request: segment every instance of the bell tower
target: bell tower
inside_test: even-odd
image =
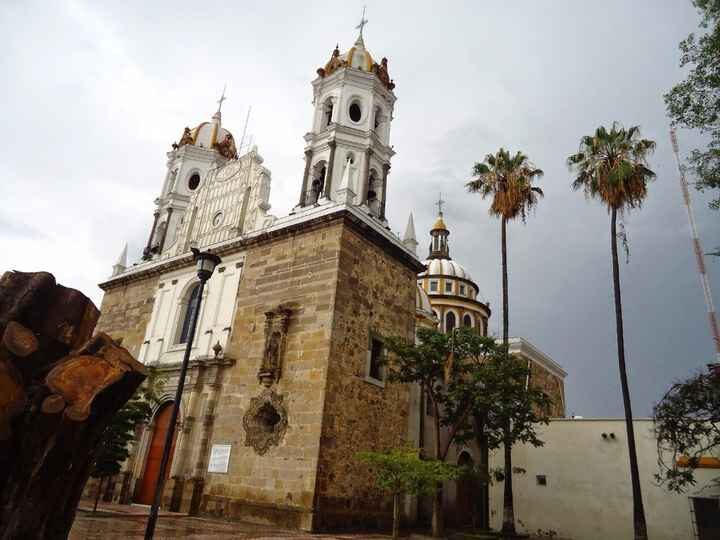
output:
[[[298,212],[305,208],[336,202],[359,206],[384,224],[388,176],[393,150],[389,143],[390,129],[396,97],[394,93],[395,83],[389,78],[387,58],[376,63],[364,43],[363,29],[367,21],[363,18],[358,26],[360,32],[353,46],[346,52],[341,52],[337,45],[328,62],[316,71],[318,76],[312,83],[314,111],[312,129],[305,136],[305,166],[299,200],[294,212]]]

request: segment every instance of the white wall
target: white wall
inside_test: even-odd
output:
[[[146,330],[145,339],[138,358],[144,363],[158,362],[169,363],[181,362],[186,345],[177,343],[178,330],[184,313],[184,301],[187,291],[197,280],[196,268],[193,266],[163,275],[158,281],[164,285],[157,290],[152,315]],[[191,358],[213,355],[212,347],[218,340],[224,348],[229,340],[242,266],[237,265],[244,259],[244,252],[224,258],[205,287]]]
[[[513,465],[524,468],[528,472],[513,475],[516,523],[520,529],[530,532],[555,530],[560,538],[571,538],[575,540],[632,539],[632,498],[624,420],[556,419],[540,429],[540,437],[546,445],[539,448],[519,447],[513,450]],[[653,540],[693,539],[689,502],[686,495],[673,494],[655,484],[653,476],[658,470],[655,440],[652,434],[652,420],[643,419],[634,421],[635,433],[644,504],[649,536]],[[503,482],[495,482],[491,488],[491,525],[497,528],[501,526]],[[719,471],[700,470],[695,474],[699,484],[688,491],[695,491],[710,479],[719,475]],[[489,461],[492,468],[503,466],[502,452],[495,452]],[[546,475],[547,486],[539,486],[535,475]],[[615,433],[615,439],[602,439],[602,433]]]

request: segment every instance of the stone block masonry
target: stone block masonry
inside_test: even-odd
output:
[[[365,371],[371,333],[378,336],[400,335],[413,338],[415,307],[415,277],[418,263],[396,251],[400,248],[372,239],[373,231],[365,231],[344,214],[335,218],[249,246],[238,293],[235,319],[226,354],[236,359],[236,365],[228,370],[218,407],[211,444],[231,444],[233,449],[227,474],[208,473],[200,512],[218,516],[272,523],[309,530],[332,528],[354,524],[372,525],[390,515],[380,510],[380,494],[372,490],[369,470],[355,460],[355,452],[365,449],[385,449],[402,444],[406,440],[409,399],[407,388],[366,382]],[[265,345],[265,313],[281,305],[291,310],[279,380],[269,389],[281,396],[287,412],[287,429],[277,446],[272,446],[262,455],[248,445],[242,418],[253,400],[267,390],[257,381]]]
[[[144,280],[131,282],[106,290],[100,308],[100,317],[96,329],[106,333],[116,340],[120,340],[122,345],[137,359],[144,340],[146,327],[150,320],[152,313],[154,301],[154,297],[158,284],[157,277]]]

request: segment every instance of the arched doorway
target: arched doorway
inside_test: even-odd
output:
[[[475,526],[476,516],[476,511],[478,500],[478,493],[476,481],[473,474],[461,476],[457,481],[457,485],[455,511],[455,522],[457,527],[465,528]],[[465,451],[460,454],[458,461],[458,466],[462,467],[473,468],[474,462],[469,452]]]
[[[153,424],[154,426],[147,454],[143,475],[140,481],[140,487],[137,492],[136,503],[152,505],[158,478],[164,443],[169,428],[172,409],[172,401],[163,405],[156,414]],[[175,432],[169,461],[166,469],[165,480],[169,476],[175,444],[176,432]]]

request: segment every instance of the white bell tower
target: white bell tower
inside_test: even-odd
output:
[[[221,125],[221,105],[226,99],[224,91],[218,102],[218,109],[209,122],[203,122],[193,129],[186,127],[179,141],[173,144],[173,149],[167,153],[167,172],[160,196],[155,201],[156,206],[152,228],[143,255],[143,260],[150,260],[172,255],[175,250],[175,243],[181,230],[187,209],[193,196],[206,180],[209,171],[214,170],[231,160],[239,158],[232,134]]]
[[[331,202],[341,202],[359,206],[384,223],[388,176],[393,150],[389,143],[390,129],[396,97],[393,91],[395,85],[389,77],[386,57],[377,64],[364,46],[363,29],[367,21],[363,18],[359,25],[360,33],[352,48],[342,54],[337,46],[325,66],[317,70],[318,77],[313,81],[314,111],[312,130],[305,135],[305,167],[299,201],[294,211]]]

